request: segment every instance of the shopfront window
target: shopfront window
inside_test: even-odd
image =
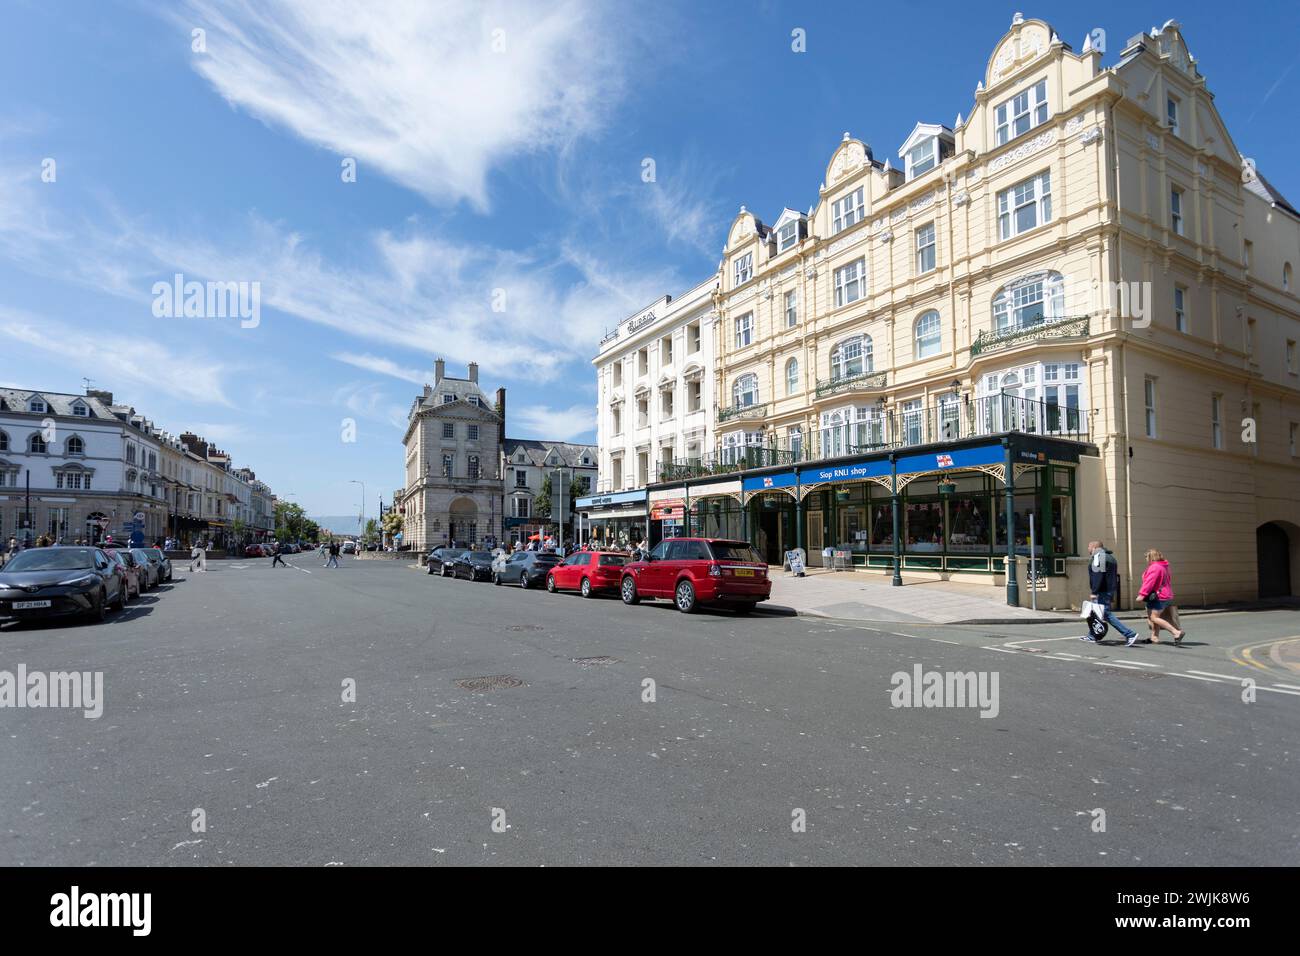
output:
[[[988,495],[980,492],[954,494],[948,503],[949,515],[949,530],[948,549],[954,552],[987,554],[991,545],[991,530],[990,523],[991,507]]]
[[[883,503],[873,503],[871,509],[870,546],[871,551],[892,551],[894,542],[893,529],[892,502],[887,500]]]
[[[944,534],[943,506],[940,501],[930,502],[909,502],[904,513],[905,521],[906,547],[909,552],[939,552],[943,550]]]

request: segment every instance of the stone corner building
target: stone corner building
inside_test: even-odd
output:
[[[406,484],[400,504],[404,515],[404,542],[417,551],[455,542],[467,546],[491,546],[502,541],[501,449],[504,438],[505,388],[497,389],[495,401],[489,401],[479,385],[477,363],[468,364],[468,378],[447,377],[443,359],[435,362],[435,384],[426,385],[411,407],[404,436]]]

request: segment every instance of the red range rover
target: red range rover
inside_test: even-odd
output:
[[[620,585],[620,594],[625,604],[636,604],[643,598],[670,598],[683,613],[692,613],[702,603],[730,606],[740,613],[747,613],[759,602],[770,598],[771,586],[766,563],[748,543],[743,541],[697,538],[671,538],[660,542],[642,561],[630,562],[623,569]]]

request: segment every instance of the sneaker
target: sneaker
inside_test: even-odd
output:
[[[1131,647],[1135,646],[1138,638],[1136,632],[1133,635],[1127,638],[1125,647]]]
[[[1093,637],[1089,634],[1079,637],[1079,639],[1082,641],[1095,644],[1099,642]]]

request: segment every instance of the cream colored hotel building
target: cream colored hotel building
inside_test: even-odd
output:
[[[784,551],[802,546],[814,566],[829,558],[868,574],[930,576],[1007,586],[1007,554],[1017,556],[1008,599],[1025,605],[1030,517],[1041,574],[1039,606],[1075,605],[1086,592],[1086,542],[1101,538],[1119,557],[1124,605],[1132,605],[1148,547],[1169,557],[1180,604],[1300,594],[1300,312],[1294,269],[1300,262],[1300,217],[1233,141],[1176,21],[1137,35],[1106,56],[1088,39],[1073,49],[1044,22],[1019,16],[993,49],[968,108],[950,125],[919,122],[895,155],[885,157],[847,132],[833,153],[809,212],[785,208],[770,226],[743,208],[731,224],[706,324],[713,349],[709,430],[693,456],[643,443],[651,464],[610,473],[610,457],[639,449],[635,425],[613,442],[610,421],[638,383],[615,389],[607,365],[625,358],[614,341],[598,357],[602,502],[579,502],[590,509],[640,507],[652,539],[684,533],[744,535],[778,564]],[[653,328],[636,340],[656,349]]]

